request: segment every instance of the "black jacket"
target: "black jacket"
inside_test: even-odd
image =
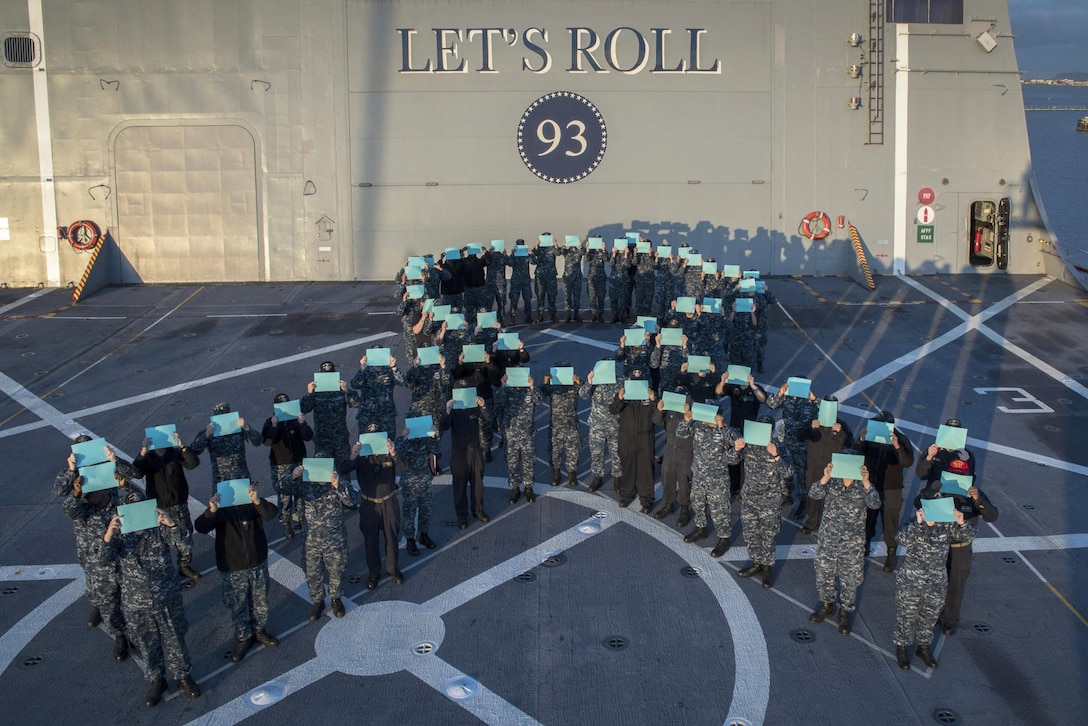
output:
[[[217,569],[222,572],[234,572],[252,568],[266,562],[268,554],[268,546],[262,520],[273,520],[278,514],[277,506],[263,499],[256,506],[251,503],[227,507],[219,507],[215,513],[208,509],[194,521],[194,530],[206,534],[215,529],[215,549]]]
[[[186,446],[151,450],[141,454],[133,461],[133,466],[141,477],[145,479],[146,496],[150,499],[157,499],[159,507],[172,507],[187,502],[189,495],[189,488],[184,469],[195,469],[199,463],[199,457]]]

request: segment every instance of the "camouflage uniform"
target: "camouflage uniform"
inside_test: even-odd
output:
[[[658,391],[673,391],[676,386],[676,380],[681,368],[687,357],[686,349],[681,346],[666,346],[662,345],[654,348],[650,356],[650,368],[660,370]]]
[[[930,526],[913,520],[898,534],[898,542],[906,548],[905,562],[898,568],[896,586],[896,625],[892,641],[898,646],[907,646],[915,642],[920,646],[927,646],[932,642],[934,624],[944,603],[947,586],[946,562],[951,542],[971,542],[975,536],[975,528],[970,524],[940,522]]]
[[[515,255],[513,251],[506,255],[506,263],[512,270],[509,282],[509,312],[511,324],[513,324],[519,297],[523,303],[523,311],[526,323],[531,320],[531,301],[532,295],[531,291],[530,256],[520,257]]]
[[[703,282],[703,275],[701,266],[691,265],[684,264],[681,268],[682,276],[682,280],[684,296],[691,297],[701,300],[704,291]]]
[[[405,467],[401,472],[399,485],[402,493],[402,532],[407,539],[416,539],[416,521],[418,512],[418,530],[421,535],[428,534],[430,525],[432,502],[432,475],[430,467],[430,456],[438,456],[440,449],[439,439],[435,437],[427,437],[411,439],[401,436],[393,442],[399,458],[403,460]],[[436,416],[434,421],[437,425],[439,420]]]
[[[304,481],[303,476],[295,480],[290,473],[280,479],[280,487],[297,501],[306,525],[304,547],[304,569],[312,603],[323,603],[325,593],[322,567],[328,572],[329,597],[334,599],[343,597],[342,577],[346,567],[348,555],[347,532],[343,517],[345,507],[354,508],[359,505],[359,496],[347,477],[342,477],[335,488],[328,482]]]
[[[727,332],[729,362],[734,365],[742,365],[755,368],[756,329],[751,322],[751,315],[747,313],[730,311],[726,315],[725,323]]]
[[[732,526],[732,512],[729,487],[728,466],[734,465],[740,461],[740,453],[735,450],[735,443],[741,437],[738,431],[727,426],[692,421],[680,421],[677,426],[677,436],[683,439],[693,439],[693,455],[691,471],[691,485],[693,505],[693,521],[698,528],[707,527],[707,511],[708,507],[719,538],[729,538]],[[773,535],[771,539],[773,553]]]
[[[313,412],[314,450],[323,452],[334,459],[337,466],[350,456],[349,432],[346,420],[347,407],[358,407],[358,398],[354,391],[317,391],[304,395],[300,400],[300,410],[303,414]]]
[[[587,290],[593,320],[604,322],[605,301],[607,286],[607,278],[605,266],[608,261],[608,253],[603,250],[588,250],[584,256],[588,263]]]
[[[297,501],[292,492],[282,489],[282,480],[290,475],[295,468],[302,465],[302,461],[306,456],[305,442],[313,439],[314,434],[307,422],[300,423],[296,420],[277,421],[274,426],[269,418],[263,427],[262,435],[265,445],[271,447],[270,456],[271,481],[275,486],[278,499],[280,521],[288,538],[293,537],[294,531],[291,520],[297,509]],[[315,450],[315,456],[329,456],[328,452],[319,452]],[[304,522],[301,511],[298,518]]]
[[[487,267],[487,273],[485,286],[487,298],[486,306],[488,310],[497,310],[499,320],[504,319],[505,300],[507,292],[506,275],[506,256],[502,251],[491,250],[491,259]]]
[[[588,436],[591,464],[591,472],[595,478],[603,478],[605,474],[605,455],[607,451],[611,459],[611,470],[614,478],[622,469],[618,448],[618,417],[609,411],[609,407],[616,396],[620,384],[606,384],[594,385],[584,382],[579,389],[579,396],[584,399],[591,399]]]
[[[437,335],[435,341],[436,345],[440,347],[440,352],[443,358],[448,362],[456,363],[459,359],[463,351],[464,346],[469,339],[470,335],[468,329],[452,328],[448,327]]]
[[[420,299],[404,299],[399,303],[397,313],[401,317],[405,355],[408,360],[414,360],[417,354],[418,338],[414,328],[422,316],[422,304]]]
[[[80,498],[73,497],[70,488],[63,506],[65,514],[72,519],[76,537],[77,545],[85,575],[86,593],[93,606],[99,610],[105,630],[115,640],[123,636],[126,625],[122,610],[121,573],[119,562],[107,554],[110,545],[102,539],[121,502],[118,488],[83,494]]]
[[[653,255],[649,253],[636,253],[634,265],[636,269],[634,280],[635,306],[637,316],[648,316],[652,314],[655,285],[655,260]]]
[[[487,285],[487,277],[493,254],[489,251],[485,251],[478,257],[472,254],[464,260],[464,273],[466,277],[466,282],[463,296],[465,317],[470,325],[475,324],[477,314],[479,310],[488,308],[491,302],[492,294]]]
[[[359,432],[365,431],[368,423],[377,423],[381,430],[391,436],[396,434],[396,409],[394,399],[394,386],[405,385],[405,377],[398,369],[388,366],[369,366],[361,367],[349,383],[350,388],[359,392],[359,406],[356,416]]]
[[[710,347],[707,321],[700,313],[682,315],[680,321],[683,332],[688,338],[687,350],[690,355],[708,355]]]
[[[175,527],[162,529],[161,534],[171,548],[177,549],[179,570],[191,564],[193,527],[188,504],[189,490],[183,469],[195,469],[199,464],[199,458],[188,448],[183,446],[141,452],[132,463],[138,477],[145,479],[147,497],[158,501],[159,506],[174,523]]]
[[[533,486],[536,455],[536,440],[535,415],[536,407],[542,400],[540,392],[534,388],[514,388],[503,386],[494,391],[498,428],[505,441],[505,452],[509,483],[512,490],[517,490],[521,487],[531,488]]]
[[[658,258],[655,264],[654,285],[654,301],[652,314],[660,320],[665,316],[670,304],[676,297],[673,293],[673,281],[678,269],[678,263],[669,258]]]
[[[247,641],[266,628],[268,617],[269,576],[267,562],[267,541],[262,522],[276,519],[278,512],[277,506],[261,498],[256,506],[251,503],[227,507],[220,507],[214,513],[209,509],[200,515],[194,523],[195,530],[208,535],[214,528],[217,568],[220,572],[223,603],[230,612],[235,640]]]
[[[168,672],[175,680],[190,674],[190,655],[185,639],[188,623],[176,574],[172,566],[167,532],[172,528],[161,525],[151,529],[116,535],[103,547],[103,556],[121,571],[122,606],[130,637],[137,645],[145,660],[145,677],[150,682],[163,678]]]
[[[840,584],[838,600],[843,610],[850,613],[855,610],[856,593],[863,580],[864,574],[866,509],[880,509],[880,497],[874,485],[866,489],[860,480],[854,481],[848,487],[840,477],[832,477],[827,484],[821,483],[822,477],[811,485],[808,494],[810,500],[824,500],[815,564],[816,588],[821,603],[834,603],[836,599],[835,579],[837,575]]]
[[[557,293],[557,286],[556,247],[552,247],[538,247],[531,251],[532,260],[535,265],[535,278],[538,288],[538,319],[543,320],[545,306],[554,321],[557,315],[556,301]]]
[[[559,250],[559,254],[563,255],[565,262],[563,276],[566,308],[568,315],[578,319],[580,312],[581,288],[583,279],[582,264],[584,253],[581,247],[564,247]]]
[[[727,344],[728,336],[726,326],[727,317],[721,314],[705,312],[705,308],[702,315],[705,325],[705,332],[708,350],[708,354],[719,373],[726,371],[729,363],[727,351]]]
[[[804,481],[807,465],[808,443],[797,436],[802,429],[811,427],[811,422],[819,416],[819,402],[806,398],[782,395],[776,392],[767,399],[767,407],[773,410],[783,407],[783,443],[789,451],[794,468],[793,486],[790,493],[794,502],[801,503],[807,498],[808,484]]]
[[[650,345],[653,339],[649,340],[644,339],[636,341],[627,341],[625,345],[618,347],[615,354],[616,360],[623,360],[623,378],[648,379],[650,374],[652,349]]]
[[[612,253],[610,260],[611,270],[609,277],[609,294],[615,322],[621,322],[627,319],[629,314],[630,288],[630,278],[628,271],[631,261],[626,249]]]
[[[450,280],[453,277],[450,271],[442,268],[430,267],[424,274],[425,297],[429,299],[437,300],[441,298],[441,292],[442,282]]]
[[[405,378],[405,384],[411,392],[411,401],[409,405],[409,411],[423,415],[430,415],[436,423],[445,409],[445,403],[450,399],[450,375],[446,367],[435,364],[414,366],[410,368]]]
[[[204,429],[200,430],[189,447],[195,455],[200,455],[206,448],[209,452],[209,457],[212,473],[212,495],[216,492],[216,484],[223,481],[251,478],[245,455],[245,445],[247,441],[251,446],[260,447],[264,445],[260,432],[247,425],[246,429],[230,434],[208,437]]]
[[[779,444],[778,449],[780,455],[777,462],[763,446],[747,445],[742,451],[744,467],[744,482],[742,488],[741,522],[749,556],[755,564],[771,568],[776,561],[775,540],[779,531],[781,502],[786,492],[787,483],[793,475],[794,468],[789,459],[788,451]]]
[[[564,460],[568,474],[568,481],[573,485],[577,483],[578,462],[581,445],[577,413],[578,403],[578,388],[573,385],[559,385],[553,381],[542,385],[540,391],[542,398],[550,399],[550,416],[549,459],[553,472],[553,478],[558,477]]]
[[[768,341],[769,319],[768,311],[769,307],[777,304],[777,298],[771,291],[765,288],[763,293],[757,292],[754,298],[754,307],[757,317],[757,333],[755,349],[755,355],[757,370],[761,372],[763,368],[766,347]]]

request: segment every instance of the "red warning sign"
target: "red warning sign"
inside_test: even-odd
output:
[[[930,205],[935,199],[935,193],[933,189],[928,187],[925,187],[918,191],[918,203],[925,205]]]
[[[935,210],[929,206],[922,206],[917,213],[917,219],[919,224],[930,224],[934,221],[935,215]]]

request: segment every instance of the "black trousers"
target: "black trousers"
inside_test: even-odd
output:
[[[883,539],[886,545],[888,554],[896,553],[897,544],[896,537],[900,524],[900,513],[902,505],[902,489],[894,488],[887,488],[880,492],[881,500],[881,506],[880,510],[867,509],[866,520],[866,544],[870,543],[875,536],[877,519],[882,519]]]
[[[365,500],[361,501],[359,509],[359,523],[364,539],[365,556],[370,578],[379,575],[381,571],[381,561],[380,544],[384,534],[386,571],[390,576],[399,571],[397,563],[400,536],[401,514],[399,500],[394,496],[378,504]]]
[[[636,492],[642,506],[651,506],[654,500],[654,481],[653,462],[655,451],[652,433],[641,435],[624,435],[622,430],[619,439],[619,451],[623,473],[622,487],[619,492],[621,501],[630,501],[635,498]]]
[[[950,546],[947,564],[949,574],[945,602],[940,619],[943,624],[954,626],[959,624],[966,583],[970,575],[972,563],[972,547],[969,543],[963,547]]]
[[[452,450],[451,455],[451,470],[455,511],[458,519],[467,519],[469,514],[468,507],[468,488],[471,483],[474,512],[478,513],[483,511],[483,460],[481,451],[478,446],[470,446],[463,450]]]

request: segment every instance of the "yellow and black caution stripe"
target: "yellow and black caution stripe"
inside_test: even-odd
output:
[[[103,239],[100,237],[93,249],[89,260],[85,270],[79,282],[75,287],[72,297],[73,304],[78,302],[97,259],[103,247]]]
[[[858,260],[863,272],[870,290],[875,290],[875,282],[872,274],[870,270],[857,228],[850,222],[849,227],[853,246]]]

